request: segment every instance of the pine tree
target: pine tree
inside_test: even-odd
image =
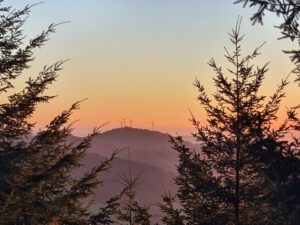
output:
[[[168,192],[163,195],[163,203],[161,203],[159,204],[161,212],[162,212],[162,220],[163,224],[168,225],[184,225],[182,215],[181,217],[181,212],[180,210],[175,208],[174,206],[175,202],[175,196],[172,196],[171,193]]]
[[[140,204],[137,199],[136,194],[141,183],[141,174],[133,176],[132,172],[131,163],[130,149],[128,147],[128,164],[129,174],[122,173],[120,177],[122,183],[124,187],[123,190],[123,194],[120,199],[120,206],[117,211],[115,215],[117,222],[121,224],[138,225],[150,225],[150,220],[151,216],[149,212],[149,207],[144,205]]]
[[[179,201],[184,223],[189,225],[220,224],[250,225],[259,224],[291,224],[293,219],[289,211],[293,211],[283,199],[287,200],[283,194],[288,190],[289,177],[299,173],[300,166],[299,149],[299,140],[295,137],[290,141],[286,139],[287,135],[299,129],[299,121],[296,115],[297,107],[289,109],[287,113],[287,118],[279,128],[274,127],[281,101],[285,96],[284,90],[288,83],[288,78],[284,79],[275,92],[269,99],[259,93],[263,81],[266,73],[268,64],[255,68],[251,61],[259,55],[260,47],[255,49],[252,53],[243,57],[241,53],[241,42],[243,37],[240,33],[240,18],[230,34],[230,40],[233,45],[232,54],[226,49],[226,58],[232,67],[228,69],[229,76],[225,76],[222,67],[217,66],[213,58],[209,63],[217,76],[213,78],[216,90],[213,96],[214,100],[210,99],[200,82],[196,80],[195,84],[199,92],[198,100],[205,110],[207,118],[207,125],[201,125],[192,115],[192,122],[198,131],[193,135],[199,143],[201,152],[197,152],[186,147],[180,137],[171,139],[174,148],[179,154],[179,163],[177,167],[178,174],[174,180],[180,189],[176,195]]]
[[[181,137],[174,138],[170,137],[173,144],[173,148],[179,153],[179,164],[177,167],[178,174],[175,179],[175,182],[178,186],[178,191],[177,196],[181,203],[184,221],[189,224],[226,224],[227,219],[222,211],[220,203],[217,193],[219,189],[219,182],[213,175],[213,170],[207,162],[201,158],[200,154],[185,147],[184,143]]]
[[[78,144],[67,144],[67,138],[71,133],[72,127],[68,122],[73,111],[79,108],[79,102],[75,103],[68,109],[53,119],[46,128],[33,135],[34,123],[29,121],[39,103],[47,103],[54,97],[43,94],[51,83],[55,81],[58,73],[61,69],[63,62],[59,61],[51,66],[45,66],[36,78],[29,78],[24,89],[13,94],[8,94],[14,91],[13,81],[20,76],[33,60],[33,50],[42,46],[48,39],[50,34],[55,32],[56,25],[52,24],[38,36],[26,43],[23,27],[32,6],[27,6],[22,10],[15,10],[10,7],[2,7],[4,1],[0,1],[1,6],[0,27],[0,94],[4,97],[8,95],[7,101],[0,104],[0,224],[6,225],[65,224],[99,224],[105,218],[109,217],[114,205],[109,205],[104,208],[99,209],[99,212],[107,212],[100,218],[93,214],[90,207],[93,202],[93,190],[102,183],[97,178],[98,174],[109,169],[111,165],[111,161],[116,157],[116,153],[99,165],[81,177],[76,179],[72,176],[72,171],[81,166],[80,162],[84,156],[86,151],[90,146],[92,138],[99,133],[98,127]]]
[[[246,6],[253,7],[257,7],[257,11],[255,12],[251,18],[253,24],[259,23],[263,26],[263,20],[265,16],[266,12],[268,12],[277,16],[282,19],[282,22],[275,27],[280,30],[282,36],[278,39],[288,39],[292,42],[296,42],[299,46],[300,40],[299,20],[300,12],[299,8],[300,6],[300,2],[297,0],[265,0],[261,1],[257,0],[236,0],[234,4],[242,3],[245,8]],[[284,50],[283,52],[287,53],[290,57],[292,62],[294,63],[295,67],[292,71],[297,77],[295,81],[300,84],[300,49],[293,49],[291,50]],[[293,181],[291,182],[296,188],[299,187],[300,179],[297,170],[294,170]],[[283,195],[288,195],[284,198],[294,198],[299,199],[300,197],[295,197],[295,196],[300,196],[299,192],[295,193],[293,190],[291,196],[288,196],[291,194],[280,194]],[[289,161],[285,158],[285,165],[289,166],[294,164],[293,160]],[[285,192],[285,188],[280,188],[281,192]],[[300,207],[298,207],[298,214],[300,214]],[[277,167],[280,168],[279,164]],[[272,178],[274,179],[274,175]],[[297,220],[300,221],[300,219]]]

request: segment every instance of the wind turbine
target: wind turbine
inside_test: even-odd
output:
[[[154,129],[154,122],[156,121],[151,121],[152,132]]]
[[[126,127],[127,117],[126,117],[122,119],[124,127]]]
[[[132,127],[132,125],[134,121],[134,120],[129,119],[130,127]]]
[[[123,121],[122,120],[118,121],[120,122],[120,126],[122,129],[123,125]]]

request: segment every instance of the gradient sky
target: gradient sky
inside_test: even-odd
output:
[[[43,4],[34,7],[25,27],[27,37],[33,37],[52,23],[71,21],[58,27],[56,32],[42,49],[35,51],[36,60],[29,71],[25,72],[23,77],[16,81],[16,88],[22,88],[28,76],[35,76],[44,65],[49,65],[58,60],[71,59],[65,65],[57,82],[51,86],[48,93],[58,95],[51,103],[39,106],[34,118],[38,123],[38,127],[44,126],[50,119],[77,100],[88,98],[74,115],[71,120],[79,120],[75,125],[77,135],[85,135],[94,127],[110,121],[103,129],[106,130],[120,126],[119,120],[126,117],[134,120],[133,127],[151,129],[150,121],[155,120],[155,129],[172,133],[187,134],[194,130],[189,120],[189,107],[201,122],[205,122],[205,115],[197,102],[197,92],[193,85],[196,76],[204,84],[209,94],[214,91],[212,79],[214,74],[207,65],[209,58],[214,57],[219,65],[224,65],[224,46],[231,47],[227,34],[235,24],[239,14],[243,17],[242,32],[246,34],[244,42],[244,53],[249,52],[262,43],[267,41],[257,62],[258,66],[270,61],[270,69],[263,87],[263,92],[269,94],[276,89],[278,83],[292,69],[289,58],[280,51],[291,47],[289,42],[278,41],[279,33],[273,26],[279,23],[279,19],[271,15],[267,15],[264,26],[252,26],[249,19],[254,10],[245,9],[240,5],[233,5],[231,0],[76,0],[45,0]],[[287,91],[288,97],[282,106],[295,106],[298,90],[293,81]],[[33,4],[39,1],[7,0],[5,3],[19,9],[28,4]]]

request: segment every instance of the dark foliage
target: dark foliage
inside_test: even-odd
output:
[[[263,17],[265,16],[266,10],[282,18],[283,22],[276,27],[280,30],[282,35],[279,39],[287,38],[292,41],[296,41],[299,46],[300,40],[299,20],[300,12],[300,0],[236,0],[235,3],[241,3],[245,6],[253,7],[257,7],[257,10],[251,18],[253,24],[258,23],[263,24]],[[292,50],[284,50],[284,52],[290,55],[292,61],[295,63],[296,67],[294,71],[297,75],[297,81],[300,81],[300,49],[294,49]]]
[[[129,174],[123,173],[120,176],[123,187],[124,185],[123,194],[120,199],[120,204],[118,209],[115,214],[116,222],[121,224],[138,225],[150,225],[151,214],[149,212],[150,206],[141,205],[138,201],[136,194],[141,184],[141,174],[135,175],[137,176],[132,175],[131,161],[130,154],[130,149],[127,149],[129,154],[128,161],[129,162],[128,169]]]
[[[10,7],[2,7],[3,1],[0,1],[1,6],[0,27],[0,93],[3,97],[0,107],[0,224],[10,225],[17,224],[23,225],[58,224],[78,224],[78,225],[103,223],[115,206],[113,198],[106,207],[100,210],[103,215],[99,218],[90,210],[93,203],[93,190],[103,182],[97,180],[97,174],[109,169],[112,161],[116,156],[116,152],[108,159],[79,178],[72,177],[71,172],[80,166],[80,162],[91,143],[92,138],[100,132],[96,129],[78,144],[67,144],[66,139],[72,130],[68,121],[73,111],[79,108],[79,102],[73,104],[70,108],[54,118],[47,127],[34,135],[32,130],[35,124],[29,121],[39,103],[47,103],[54,97],[43,94],[51,83],[55,81],[63,63],[59,61],[51,66],[45,66],[37,77],[28,79],[26,86],[22,91],[12,94],[8,94],[14,91],[13,81],[29,68],[29,63],[34,60],[33,55],[33,50],[42,46],[49,39],[49,35],[55,32],[56,24],[52,24],[44,31],[36,37],[27,42],[23,30],[23,26],[32,6],[27,6],[21,10],[15,10]],[[6,92],[8,96],[5,102],[4,98]]]
[[[206,125],[201,125],[193,116],[191,120],[198,132],[193,135],[199,143],[201,152],[197,152],[186,147],[180,137],[171,139],[174,148],[179,154],[178,174],[174,180],[180,189],[176,195],[179,201],[179,207],[176,211],[172,206],[172,198],[167,196],[162,208],[166,214],[163,222],[167,224],[180,218],[184,224],[191,225],[225,224],[246,225],[274,224],[279,225],[296,223],[295,216],[299,207],[299,192],[295,189],[300,173],[300,163],[299,138],[294,136],[299,129],[300,122],[296,113],[298,106],[287,110],[287,118],[278,128],[273,124],[278,119],[277,115],[281,101],[285,96],[284,90],[288,83],[288,78],[284,79],[275,92],[269,99],[259,93],[262,84],[267,70],[267,63],[261,67],[255,67],[252,62],[260,53],[257,47],[252,53],[242,57],[240,44],[243,38],[240,34],[240,20],[230,34],[230,40],[233,45],[232,53],[226,49],[226,57],[232,68],[227,69],[229,76],[224,74],[222,67],[217,66],[213,58],[208,64],[216,74],[214,80],[216,91],[213,95],[213,100],[209,98],[200,82],[196,80],[195,84],[199,92],[198,100],[207,113]],[[293,138],[288,138],[291,133]]]
[[[165,193],[163,197],[163,203],[160,204],[160,208],[163,215],[162,222],[166,225],[184,225],[182,216],[181,215],[181,211],[177,209],[174,207],[175,201],[175,196],[172,196],[171,193]]]

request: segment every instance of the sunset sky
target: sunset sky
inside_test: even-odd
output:
[[[42,127],[52,118],[75,101],[88,98],[71,119],[79,120],[75,125],[75,135],[85,135],[96,126],[109,122],[102,130],[106,130],[120,126],[119,120],[126,117],[134,120],[133,127],[151,129],[151,121],[155,121],[155,130],[186,135],[194,130],[189,120],[189,108],[201,122],[205,122],[205,115],[197,101],[197,91],[193,84],[196,76],[205,86],[209,94],[214,91],[212,79],[214,74],[207,64],[209,58],[214,57],[219,65],[226,65],[224,57],[224,46],[231,47],[227,34],[235,24],[239,14],[243,17],[242,33],[246,34],[243,47],[245,53],[252,51],[255,47],[267,41],[262,50],[262,54],[256,61],[258,65],[270,61],[270,68],[263,86],[263,93],[270,94],[275,90],[280,81],[293,68],[288,58],[281,50],[290,48],[289,42],[277,40],[279,32],[273,27],[280,22],[275,16],[266,15],[264,26],[252,26],[249,18],[255,10],[245,9],[240,5],[233,5],[233,1],[229,0],[77,0],[45,0],[43,4],[34,7],[25,26],[25,32],[29,37],[33,37],[52,23],[71,21],[58,27],[57,31],[43,48],[35,51],[36,60],[32,64],[32,68],[24,73],[23,77],[16,81],[17,90],[22,88],[28,76],[35,76],[44,65],[49,65],[59,60],[71,59],[65,65],[56,83],[51,86],[48,93],[58,95],[51,103],[39,106],[34,118],[38,123],[37,127]],[[297,85],[292,82],[287,91],[288,97],[282,107],[296,105],[298,96],[292,93],[299,92]],[[39,1],[9,0],[5,2],[19,9],[28,4],[33,4]]]

